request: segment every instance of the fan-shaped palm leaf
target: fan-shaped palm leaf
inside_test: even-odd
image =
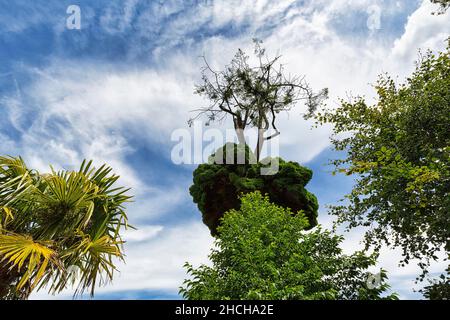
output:
[[[0,242],[0,260],[5,261],[0,266],[0,275],[8,271],[3,267],[5,263],[18,272],[6,276],[15,280],[17,290],[24,289],[20,296],[26,296],[34,288],[46,288],[55,294],[68,286],[78,283],[77,294],[89,288],[92,295],[96,286],[112,279],[115,270],[114,259],[123,259],[123,242],[120,235],[121,230],[128,227],[124,204],[132,198],[125,194],[129,189],[114,187],[119,177],[112,173],[112,169],[104,165],[97,169],[92,166],[92,161],[84,161],[78,171],[56,171],[52,168],[50,174],[42,174],[28,169],[21,158],[0,157],[0,236],[4,236]]]
[[[22,267],[26,269],[19,281],[17,285],[17,290],[19,290],[28,282],[30,282],[30,289],[33,289],[40,281],[47,269],[49,263],[53,263],[55,266],[58,265],[55,251],[49,247],[50,242],[45,243],[37,242],[26,236],[14,234],[4,234],[0,236],[0,255],[2,258],[1,262],[9,264],[10,269],[16,268],[18,272],[22,271]]]

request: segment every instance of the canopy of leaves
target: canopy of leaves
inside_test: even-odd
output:
[[[403,252],[402,264],[408,263],[412,259],[417,259],[424,272],[420,279],[427,273],[427,267],[431,260],[437,259],[437,252],[443,249],[448,253],[450,248],[450,49],[437,55],[429,53],[421,57],[412,76],[403,85],[397,86],[389,76],[382,76],[375,87],[378,94],[378,102],[374,105],[368,105],[362,97],[352,102],[343,102],[339,108],[316,114],[319,123],[332,123],[334,127],[334,136],[332,140],[336,149],[347,151],[347,158],[333,161],[338,170],[347,174],[357,176],[356,184],[347,198],[346,204],[332,208],[332,213],[338,216],[338,223],[345,223],[351,228],[362,226],[370,227],[365,236],[365,243],[378,249],[384,244],[402,248]]]
[[[385,281],[387,277],[385,272],[381,269],[379,281],[375,286],[367,285],[367,279],[371,276],[366,269],[376,263],[375,256],[367,256],[361,252],[345,256],[339,246],[343,238],[318,228],[313,231],[305,232],[309,224],[307,219],[301,211],[294,216],[290,210],[270,203],[268,196],[264,197],[257,191],[242,196],[240,209],[227,211],[219,228],[220,237],[216,239],[215,246],[210,255],[212,266],[203,265],[196,269],[188,263],[185,265],[191,278],[186,280],[179,292],[187,299],[307,299],[378,299],[382,298],[395,299],[395,294],[385,295],[388,286]]]
[[[79,171],[53,171],[49,174],[40,174],[34,170],[28,169],[21,158],[0,157],[0,298],[14,299],[19,298],[27,298],[33,289],[48,288],[51,293],[57,293],[71,285],[78,284],[77,293],[81,293],[88,288],[93,295],[95,286],[112,279],[115,268],[113,258],[123,259],[121,230],[128,225],[123,204],[131,199],[126,194],[126,189],[114,187],[119,177],[111,173],[112,169],[104,165],[96,170],[89,163],[83,162]]]
[[[278,173],[271,175],[261,175],[261,169],[270,159],[265,159],[256,164],[253,153],[247,146],[232,144],[227,144],[210,157],[209,164],[200,164],[193,174],[193,184],[190,188],[190,193],[203,216],[203,221],[209,228],[212,234],[216,235],[220,219],[227,210],[239,208],[240,202],[238,197],[242,193],[246,193],[258,190],[269,195],[271,201],[281,206],[289,208],[294,212],[302,210],[309,221],[307,228],[313,228],[317,223],[317,217],[318,203],[316,197],[304,188],[312,177],[312,171],[294,162],[287,162],[279,158],[270,160],[278,162],[279,168]],[[241,163],[238,162],[240,153],[244,154]],[[229,161],[230,154],[234,161]]]

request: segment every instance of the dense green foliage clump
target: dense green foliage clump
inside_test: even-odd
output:
[[[305,185],[309,182],[312,176],[312,171],[294,162],[288,162],[281,159],[264,159],[259,163],[255,163],[254,156],[249,148],[234,144],[227,144],[211,156],[208,164],[201,164],[194,172],[193,184],[190,188],[190,192],[203,216],[203,221],[209,228],[213,235],[217,235],[217,228],[224,213],[231,209],[238,209],[240,205],[239,197],[240,193],[247,193],[258,190],[264,194],[268,194],[271,202],[290,209],[295,213],[301,209],[309,222],[307,228],[313,228],[317,223],[317,217],[318,203],[316,197],[305,189]],[[279,166],[278,172],[272,175],[262,175],[261,170],[270,160],[277,161]],[[238,155],[242,155],[243,162],[238,165]],[[234,160],[234,164],[230,164],[230,155]],[[227,150],[233,150],[232,154],[227,154]]]
[[[438,55],[430,53],[423,55],[411,77],[403,85],[398,85],[388,76],[381,77],[376,86],[379,102],[370,106],[362,97],[350,102],[343,102],[339,108],[318,113],[317,117],[320,123],[330,123],[334,125],[334,137],[332,141],[337,150],[346,150],[348,155],[345,159],[339,159],[334,162],[338,171],[357,176],[356,184],[347,198],[347,204],[333,207],[332,213],[338,216],[338,222],[347,224],[349,228],[364,226],[370,227],[365,236],[366,245],[379,249],[383,244],[401,248],[403,253],[402,265],[416,258],[423,271],[420,278],[425,277],[430,261],[437,260],[439,251],[444,250],[448,256],[450,248],[450,47]],[[449,277],[443,284],[449,287]],[[349,132],[353,134],[341,135]]]
[[[180,293],[187,299],[353,299],[397,299],[395,294],[385,295],[389,287],[386,282],[387,275],[382,269],[376,278],[367,272],[367,268],[375,264],[376,256],[367,256],[361,252],[356,252],[351,255],[344,255],[339,247],[344,238],[318,228],[313,231],[304,232],[309,225],[308,220],[301,211],[294,216],[290,210],[271,203],[268,197],[263,197],[258,191],[244,195],[241,199],[242,203],[239,210],[231,210],[226,213],[218,229],[220,236],[216,241],[216,245],[209,256],[213,266],[203,265],[195,269],[189,263],[185,265],[192,278],[185,281]]]

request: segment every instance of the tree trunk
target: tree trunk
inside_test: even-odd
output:
[[[18,272],[16,268],[10,270],[8,265],[4,263],[0,263],[0,300],[10,299],[26,299],[28,295],[20,297],[16,293],[12,293],[10,289],[22,275]]]
[[[234,122],[235,129],[238,139],[239,144],[241,144],[245,145],[246,143],[245,137],[244,134],[244,128],[241,119],[235,119]]]
[[[260,159],[260,156],[264,142],[264,132],[267,130],[263,129],[258,129],[258,136],[257,145],[255,151],[255,153],[256,157],[258,163]]]

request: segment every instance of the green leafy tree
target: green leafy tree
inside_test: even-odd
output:
[[[436,55],[429,52],[421,57],[412,76],[403,85],[398,85],[388,76],[381,76],[375,87],[378,95],[378,102],[370,106],[362,97],[350,102],[342,101],[341,106],[333,110],[327,110],[317,113],[318,123],[330,123],[334,125],[334,135],[332,139],[335,149],[347,151],[347,158],[333,161],[338,171],[356,176],[356,183],[343,204],[332,208],[331,212],[338,217],[338,223],[347,225],[349,229],[361,226],[369,227],[365,235],[365,245],[379,249],[383,244],[401,248],[403,253],[401,265],[408,263],[411,259],[415,259],[423,270],[419,280],[425,277],[430,261],[436,260],[439,251],[444,250],[448,254],[450,246],[450,49]]]
[[[433,279],[429,280],[430,284],[424,287],[421,291],[423,293],[424,297],[430,300],[450,300],[450,267],[448,267],[445,274],[441,274],[437,279]]]
[[[298,101],[304,101],[308,108],[305,118],[309,117],[327,96],[328,90],[324,89],[317,93],[313,92],[310,86],[303,77],[296,76],[292,77],[286,75],[283,65],[279,63],[280,55],[270,59],[261,45],[261,41],[254,38],[255,48],[254,54],[259,62],[256,66],[250,66],[249,57],[240,48],[234,58],[224,71],[217,71],[211,68],[205,58],[205,66],[202,70],[202,83],[195,88],[195,93],[206,98],[210,101],[209,106],[195,110],[198,114],[189,121],[190,125],[196,119],[204,115],[207,117],[207,125],[214,121],[221,121],[228,116],[232,117],[235,130],[240,144],[246,144],[244,130],[249,127],[258,128],[258,136],[257,145],[254,152],[258,162],[260,159],[260,155],[264,142],[278,135],[279,131],[276,125],[276,119],[278,114],[283,111],[289,111]],[[265,137],[266,132],[272,128],[276,133]]]
[[[47,288],[52,293],[58,293],[67,287],[78,283],[75,293],[82,293],[88,288],[93,296],[95,286],[112,280],[115,269],[115,259],[123,259],[121,231],[128,223],[123,204],[131,199],[125,193],[129,190],[114,186],[119,177],[111,173],[112,169],[104,165],[97,170],[91,167],[91,162],[83,162],[79,171],[53,171],[48,174],[40,174],[36,171],[28,169],[21,158],[0,157],[0,299],[26,299],[34,289]]]
[[[261,175],[261,170],[269,160],[265,159],[259,163],[252,161],[254,155],[247,146],[232,144],[230,143],[219,149],[209,159],[209,163],[199,165],[193,174],[193,184],[190,188],[190,192],[203,217],[203,221],[209,228],[212,235],[217,235],[217,228],[224,213],[231,209],[239,209],[240,204],[239,195],[243,193],[247,193],[258,190],[269,195],[271,201],[281,206],[290,208],[294,212],[302,210],[308,221],[308,229],[314,227],[317,223],[318,203],[316,197],[304,188],[312,177],[312,171],[294,162],[287,162],[280,158],[275,159],[278,165],[278,171],[271,175]],[[243,161],[239,164],[239,157],[241,153]],[[232,161],[226,157],[232,156]],[[231,149],[232,154],[228,154]]]
[[[366,269],[374,265],[376,260],[374,255],[368,256],[361,252],[348,255],[343,254],[339,246],[343,238],[318,228],[313,231],[305,232],[309,220],[300,212],[295,215],[289,210],[271,203],[268,197],[263,197],[258,191],[242,196],[240,210],[231,210],[226,213],[219,229],[220,234],[210,255],[212,266],[203,265],[196,269],[188,263],[185,266],[190,276],[179,291],[185,299],[383,299],[396,299],[396,294],[385,295],[388,288],[385,271],[380,271],[378,282],[367,281],[373,276]]]

